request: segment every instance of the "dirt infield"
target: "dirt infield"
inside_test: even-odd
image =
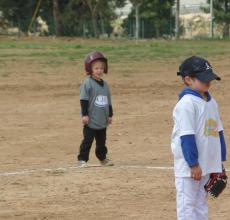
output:
[[[169,167],[173,166],[170,144],[170,139],[172,127],[172,110],[177,100],[177,94],[183,86],[176,73],[180,59],[175,58],[165,61],[140,59],[139,61],[122,60],[111,63],[109,73],[105,78],[110,84],[114,109],[114,115],[113,124],[109,127],[107,144],[109,151],[109,156],[115,163],[114,167],[106,168],[98,166],[82,169],[68,168],[76,166],[76,156],[82,137],[82,127],[80,118],[79,97],[79,86],[84,77],[81,60],[64,60],[60,57],[50,61],[43,57],[29,57],[20,55],[28,53],[31,49],[10,48],[2,50],[3,55],[0,61],[0,113],[1,117],[0,130],[0,219],[4,220],[15,219],[25,220],[56,219],[61,220],[78,219],[91,220],[130,219],[169,220],[176,219],[174,179],[172,169],[150,169],[146,167]],[[226,142],[230,144],[230,118],[229,111],[230,89],[230,66],[229,57],[219,55],[207,57],[224,80],[220,82],[214,82],[210,92],[215,96],[220,105],[221,116],[224,123]],[[228,220],[230,215],[230,186],[218,200],[210,200],[210,220],[222,219]],[[89,164],[98,164],[92,147]],[[19,172],[18,174],[6,175],[1,175],[2,173]],[[25,170],[34,170],[34,172],[19,173]],[[230,169],[230,162],[226,161],[226,167]],[[8,54],[20,54],[16,58]],[[65,167],[69,169],[55,169]],[[43,171],[47,168],[53,169]]]

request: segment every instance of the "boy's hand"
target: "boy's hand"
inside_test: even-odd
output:
[[[196,166],[191,167],[191,178],[193,178],[195,180],[200,180],[201,179],[202,171],[199,165],[194,165]]]
[[[85,125],[89,123],[89,116],[83,116],[82,119],[82,123]]]
[[[111,124],[112,124],[112,117],[109,117],[108,119],[108,123]]]

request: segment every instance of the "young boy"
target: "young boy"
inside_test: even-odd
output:
[[[211,80],[220,80],[220,77],[214,73],[211,66],[208,61],[200,57],[193,56],[185,60],[180,66],[178,74],[181,78],[186,86],[179,95],[179,100],[175,107],[173,112],[174,126],[172,134],[172,140],[171,145],[174,156],[174,161],[175,181],[177,196],[177,220],[208,220],[207,192],[205,191],[204,186],[208,180],[211,173],[222,173],[222,161],[226,161],[226,147],[224,137],[222,124],[218,112],[218,106],[214,98],[210,95],[208,91],[211,85]]]
[[[113,109],[112,110],[111,98],[108,84],[102,79],[104,73],[108,73],[108,62],[106,57],[102,53],[98,52],[92,52],[86,56],[85,61],[85,69],[88,76],[81,86],[80,91],[81,115],[82,113],[83,132],[84,138],[80,146],[80,150],[78,156],[78,167],[87,167],[87,162],[89,159],[89,154],[94,138],[96,139],[96,150],[95,152],[97,157],[100,161],[102,165],[107,166],[112,166],[113,162],[106,157],[107,152],[106,141],[106,129],[108,125],[112,123]]]

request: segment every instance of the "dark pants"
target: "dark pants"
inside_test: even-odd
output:
[[[95,137],[96,143],[96,148],[95,152],[98,159],[102,161],[103,160],[106,158],[107,151],[107,147],[105,146],[106,138],[106,128],[98,130],[87,127],[89,126],[84,126],[83,130],[83,134],[84,138],[80,146],[80,151],[78,156],[78,160],[82,160],[87,161],[89,160],[89,156],[90,150],[94,139]]]

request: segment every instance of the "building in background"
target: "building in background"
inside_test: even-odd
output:
[[[210,6],[207,2],[207,0],[180,0],[180,38],[188,39],[197,38],[206,38],[210,36],[210,29],[211,17],[209,12],[207,13],[204,12],[204,8],[209,8]],[[222,32],[221,28],[223,28],[219,25],[215,25],[214,28],[214,32],[216,37],[220,37],[222,36]]]
[[[204,10],[203,12],[202,7],[209,7],[209,3],[208,5],[207,0],[180,0],[180,13],[181,15],[185,14],[198,13],[204,13]]]

